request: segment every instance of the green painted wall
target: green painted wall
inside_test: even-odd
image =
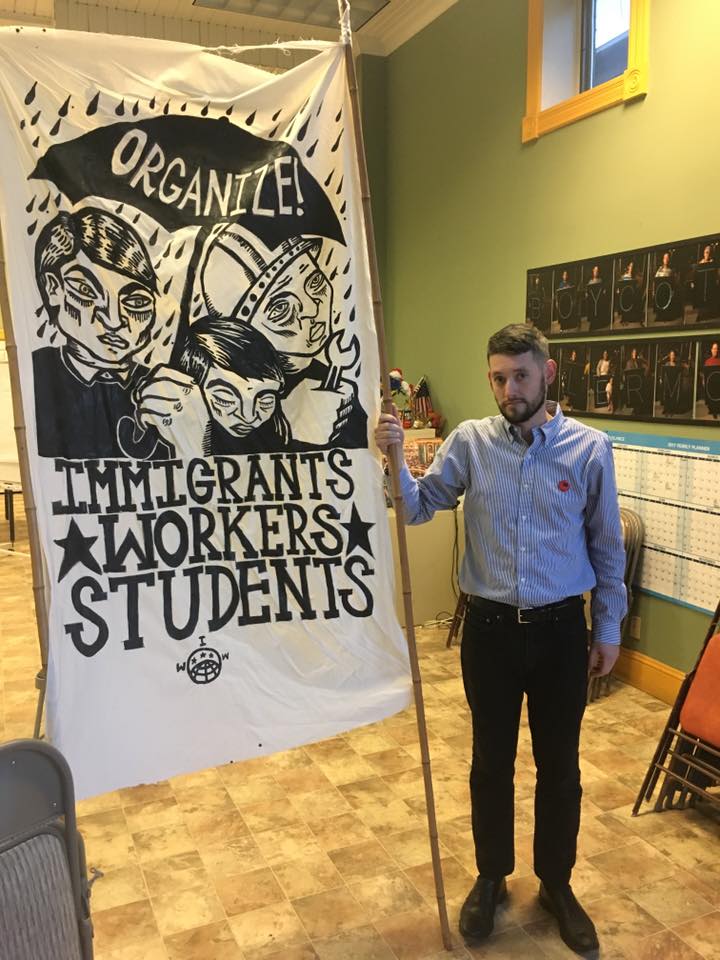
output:
[[[385,170],[373,174],[381,178],[384,201],[384,286],[390,362],[401,366],[409,380],[428,375],[434,400],[452,427],[462,419],[495,413],[486,378],[485,344],[489,333],[508,322],[523,322],[526,269],[532,266],[668,241],[720,230],[720,202],[715,167],[720,151],[720,125],[715,121],[712,94],[720,78],[716,39],[720,33],[720,5],[714,0],[698,0],[681,5],[675,0],[652,0],[649,96],[643,101],[609,110],[523,146],[519,138],[525,98],[527,21],[525,0],[462,0],[387,59],[386,94],[379,123],[386,135]],[[641,597],[637,611],[642,616],[642,637],[635,648],[682,670],[692,665],[709,617],[653,598]],[[720,438],[712,429],[623,424],[622,429]],[[610,422],[592,420],[601,429]],[[369,129],[376,119],[368,114]]]

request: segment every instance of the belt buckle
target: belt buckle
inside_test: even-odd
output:
[[[525,619],[524,615],[529,612],[533,608],[517,608],[517,620],[518,624],[529,624],[533,621],[529,619]]]

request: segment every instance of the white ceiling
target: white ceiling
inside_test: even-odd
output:
[[[195,6],[224,10],[229,13],[248,15],[330,28],[336,28],[338,21],[338,0],[192,0]],[[383,8],[389,4],[390,0],[354,0],[351,4],[351,22],[353,30],[358,30]]]
[[[200,7],[191,0],[0,0],[0,25],[13,23],[58,26],[104,31],[103,23],[112,22],[163,18],[202,28],[240,30],[250,36],[254,33],[262,44],[275,38],[337,40],[339,33],[337,22],[337,0],[202,0],[209,5]],[[357,52],[387,56],[455,4],[458,0],[351,0],[351,12],[358,21],[372,14],[353,34]],[[322,16],[329,16],[332,6],[336,9],[334,18],[328,26],[318,22]],[[254,12],[231,12],[230,5],[236,8]],[[188,30],[188,42],[196,42],[192,32]],[[125,32],[120,29],[110,29],[106,32]],[[80,18],[75,14],[79,10],[85,11]],[[185,36],[170,37],[184,40]],[[68,17],[71,8],[75,13]]]

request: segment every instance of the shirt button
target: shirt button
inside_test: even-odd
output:
[[[526,551],[526,547],[525,546],[521,546],[521,552],[525,552]]]
[[[524,583],[526,579],[525,577],[521,577],[519,581]]]
[[[522,521],[526,521],[527,520],[527,516],[526,515],[522,515],[521,519]]]

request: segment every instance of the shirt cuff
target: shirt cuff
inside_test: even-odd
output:
[[[607,622],[593,623],[592,628],[592,641],[606,644],[619,645],[621,642],[621,632],[619,623],[612,621],[605,621]]]

